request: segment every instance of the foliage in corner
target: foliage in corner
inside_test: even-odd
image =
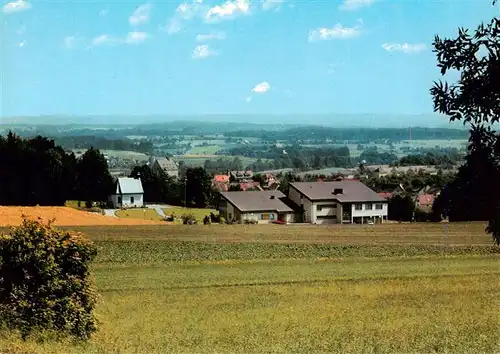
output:
[[[451,121],[457,120],[470,125],[469,153],[466,159],[466,164],[460,168],[456,181],[450,185],[450,198],[445,203],[449,209],[451,222],[454,214],[463,216],[467,210],[474,211],[476,215],[464,216],[469,219],[486,217],[489,221],[487,232],[491,233],[495,242],[500,245],[500,186],[497,182],[500,178],[500,139],[498,134],[491,129],[493,124],[500,122],[500,17],[496,16],[487,24],[480,24],[472,34],[468,29],[459,28],[457,38],[452,39],[436,36],[433,44],[442,76],[453,70],[459,72],[459,80],[452,84],[440,81],[435,83],[430,91],[433,98],[435,111],[449,116]]]
[[[21,226],[12,228],[9,233],[0,235],[0,327],[20,332],[23,338],[38,332],[53,331],[63,335],[69,335],[79,339],[88,339],[96,329],[96,319],[93,311],[96,304],[97,296],[90,272],[89,267],[97,252],[91,242],[81,234],[62,231],[53,228],[50,222],[28,220],[24,215]]]

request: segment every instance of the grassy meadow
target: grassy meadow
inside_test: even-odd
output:
[[[117,210],[115,213],[116,216],[120,218],[133,219],[157,220],[159,221],[162,220],[161,216],[153,209],[141,208],[139,209],[135,209]]]
[[[23,342],[11,333],[0,333],[0,352],[67,353],[282,353],[491,353],[500,351],[498,328],[500,313],[500,249],[492,244],[481,223],[457,224],[395,224],[360,226],[199,225],[195,226],[173,225],[116,227],[72,227],[87,234],[100,250],[93,268],[101,298],[97,310],[101,326],[89,343],[83,343],[27,340]]]
[[[121,218],[132,219],[141,219],[161,221],[163,219],[155,210],[146,208],[135,208],[133,209],[119,210],[115,213],[117,217]],[[212,212],[217,213],[215,209],[195,208],[187,208],[175,206],[170,207],[162,209],[166,215],[174,214],[178,218],[177,222],[181,222],[180,217],[185,214],[193,214],[194,216],[200,223],[203,222],[203,218],[208,215]]]

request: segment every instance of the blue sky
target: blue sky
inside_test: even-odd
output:
[[[2,3],[1,33],[2,49],[1,116],[61,114],[81,115],[106,114],[179,114],[228,113],[275,114],[298,113],[390,113],[407,114],[432,112],[432,104],[428,91],[433,81],[439,77],[431,47],[434,35],[454,36],[457,26],[473,27],[498,13],[489,0],[450,1],[306,0],[206,0],[137,2],[133,1],[58,1],[16,0]]]

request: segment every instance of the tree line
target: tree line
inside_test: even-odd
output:
[[[93,135],[85,136],[87,135],[80,135],[78,136],[61,136],[54,138],[55,142],[66,149],[88,149],[92,147],[96,149],[105,150],[133,151],[148,154],[152,154],[154,151],[154,145],[151,141],[145,140],[138,140],[138,141],[127,139],[109,139]]]
[[[2,188],[0,195],[0,205],[33,206],[63,206],[69,200],[85,201],[86,207],[91,207],[94,202],[106,203],[110,194],[114,192],[114,181],[109,172],[107,162],[103,154],[97,149],[90,147],[82,156],[77,159],[73,153],[68,153],[53,140],[40,136],[32,138],[22,138],[9,131],[6,137],[0,136],[0,164],[6,167],[0,175],[0,184]],[[146,165],[135,167],[129,177],[140,177],[143,184],[145,201],[154,202],[162,202],[178,205],[185,205],[193,207],[205,207],[213,204],[215,194],[211,188],[211,176],[202,168],[182,168],[182,177],[178,180],[174,179],[161,172],[155,173]]]
[[[438,153],[429,152],[421,154],[414,154],[405,156],[401,158],[396,162],[391,165],[396,166],[432,166],[451,167],[460,163],[464,161],[465,156],[457,151],[455,152],[438,154]]]
[[[259,138],[265,141],[275,142],[276,141],[285,141],[293,143],[309,140],[324,143],[328,140],[335,142],[338,141],[347,141],[364,143],[368,142],[387,141],[398,141],[409,140],[410,134],[409,128],[339,128],[315,126],[296,127],[279,131],[259,130],[244,130],[225,132],[223,136],[230,137],[240,137]],[[411,138],[417,140],[437,140],[460,139],[466,139],[468,135],[467,131],[463,129],[439,128],[430,128],[416,127],[411,129]]]
[[[352,167],[352,162],[350,152],[348,147],[305,147],[297,145],[282,147],[264,145],[260,146],[247,146],[237,147],[226,150],[219,151],[218,154],[236,156],[241,156],[261,159],[259,165],[263,167],[259,170],[275,169],[292,168],[300,171],[304,171],[310,169],[320,169],[328,167]],[[263,164],[267,159],[267,164]]]
[[[90,205],[92,201],[105,201],[112,189],[113,181],[108,169],[106,160],[99,150],[92,148],[88,149],[78,160],[73,153],[68,153],[53,140],[40,136],[24,139],[9,131],[6,137],[0,136],[0,165],[5,167],[0,175],[0,184],[2,188],[0,195],[0,205],[47,206],[63,206],[67,200],[86,200]]]

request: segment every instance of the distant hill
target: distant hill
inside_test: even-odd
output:
[[[320,125],[343,128],[354,128],[358,127],[371,128],[401,128],[411,126],[438,128],[464,128],[460,122],[450,123],[445,116],[434,114],[406,115],[392,114],[322,114],[254,115],[232,114],[222,114],[218,115],[147,115],[143,116],[103,115],[81,116],[53,115],[49,116],[7,117],[0,118],[1,127],[5,129],[10,126],[23,125],[70,125],[93,126],[133,126],[153,124],[192,123],[216,124],[221,123],[234,123],[239,125],[241,130],[241,125],[262,125],[263,130],[270,125],[276,126],[285,125]]]

